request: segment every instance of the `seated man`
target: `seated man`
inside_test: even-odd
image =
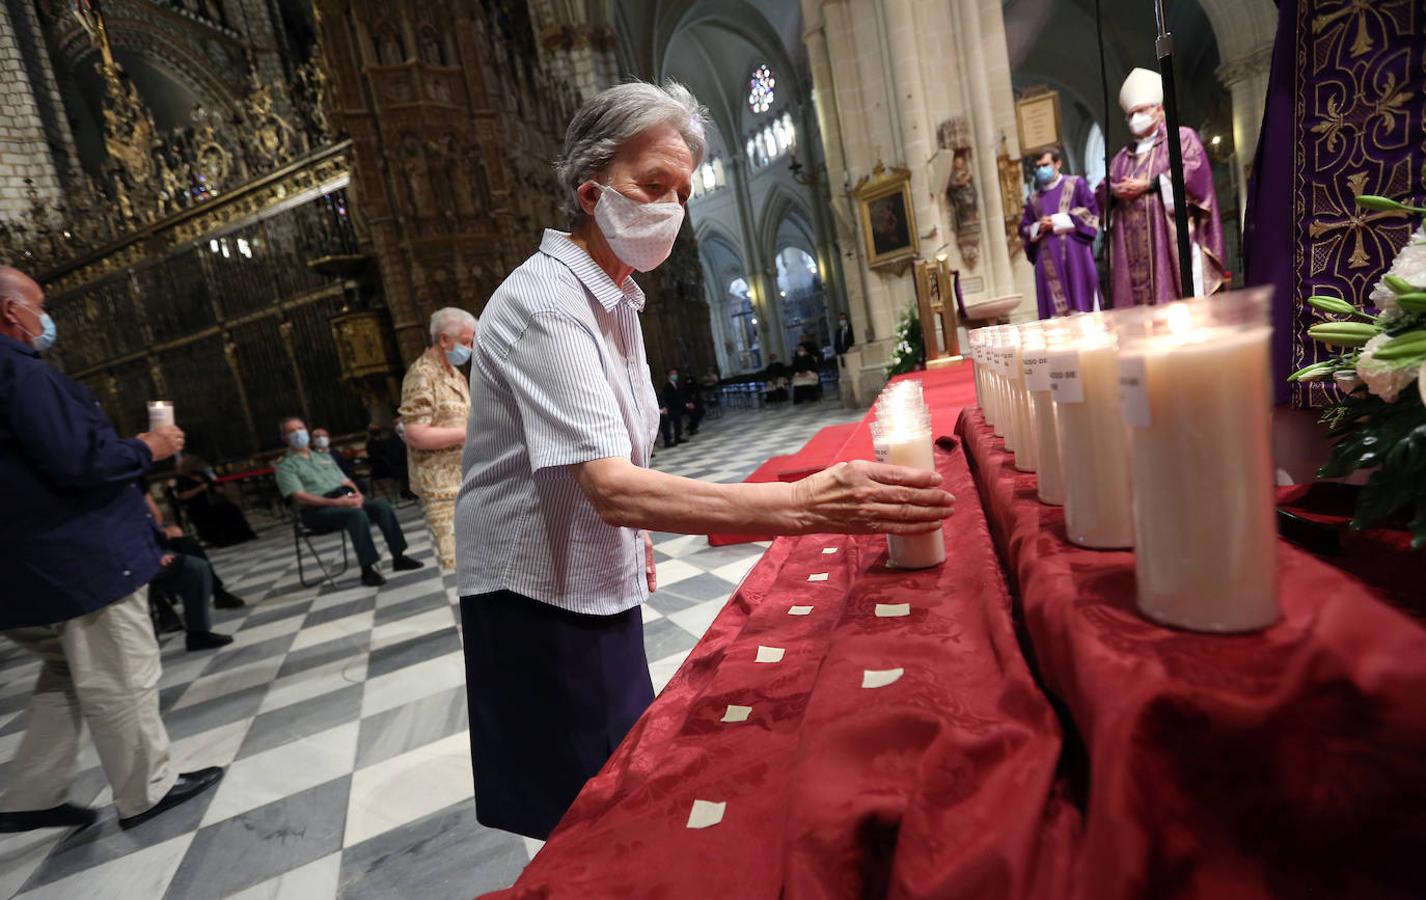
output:
[[[311,447],[314,452],[330,455],[345,476],[349,480],[364,494],[370,492],[370,485],[357,477],[354,464],[343,452],[331,450],[329,430],[319,426],[311,431]]]
[[[239,597],[228,591],[224,582],[213,566],[201,542],[197,539],[185,533],[181,527],[166,520],[157,504],[151,496],[145,495],[153,520],[163,537],[162,544],[170,552],[198,559],[208,563],[211,570],[212,583],[213,605],[220,609],[234,609],[246,607],[246,603]]]
[[[227,608],[242,607],[245,603],[223,590],[224,600],[215,601],[220,581],[199,545],[175,527],[163,525],[158,506],[146,492],[145,498],[154,522],[162,535],[162,543],[167,551],[161,558],[162,568],[149,584],[179,597],[182,603],[187,648],[190,652],[216,648],[232,643],[233,636],[211,632],[211,605]],[[175,548],[177,542],[198,550],[195,556]]]
[[[295,504],[304,525],[315,530],[347,529],[360,564],[362,585],[374,586],[385,585],[385,579],[376,569],[378,555],[370,530],[373,519],[381,530],[392,555],[392,569],[399,571],[419,569],[424,564],[403,555],[407,544],[392,507],[386,501],[366,499],[341,471],[330,455],[311,452],[309,434],[301,418],[290,417],[281,424],[283,439],[290,449],[275,465],[277,486],[283,497]]]

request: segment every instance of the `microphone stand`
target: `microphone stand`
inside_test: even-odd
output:
[[[1102,309],[1110,309],[1113,305],[1113,289],[1111,215],[1113,200],[1111,176],[1112,168],[1112,152],[1109,138],[1110,116],[1110,105],[1105,52],[1104,34],[1100,0],[1095,0],[1095,15],[1101,76],[1101,84],[1105,118],[1103,132],[1104,142],[1104,199],[1101,217],[1102,250],[1105,273],[1105,289],[1102,293]]]
[[[1156,47],[1163,87],[1167,137],[1177,239],[1180,297],[1188,297],[1194,294],[1186,190],[1173,62],[1173,38],[1167,27],[1163,0],[1155,0],[1155,10],[1158,33]]]

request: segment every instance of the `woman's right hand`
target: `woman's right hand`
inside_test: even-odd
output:
[[[923,470],[864,461],[854,461],[839,464],[793,484],[795,503],[806,521],[805,533],[861,533],[916,534],[935,530],[954,512],[955,496],[939,487],[943,479],[939,474]]]

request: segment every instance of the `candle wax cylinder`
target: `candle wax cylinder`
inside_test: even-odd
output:
[[[1057,435],[1065,487],[1066,531],[1071,542],[1091,549],[1121,549],[1133,546],[1133,532],[1127,440],[1121,409],[1115,347],[1110,343],[1051,354],[1052,379],[1056,382],[1055,398]],[[1061,390],[1073,380],[1078,380],[1078,390]]]
[[[1017,440],[1015,448],[1014,465],[1017,470],[1024,472],[1036,472],[1037,456],[1034,433],[1031,420],[1029,399],[1025,384],[1021,351],[1017,348],[1013,351],[1010,380],[1013,405],[1014,426]]]
[[[935,531],[916,535],[888,535],[889,562],[894,567],[912,569],[926,568],[940,564],[945,560],[944,530],[938,527]],[[932,440],[929,430],[917,432],[894,433],[875,443],[876,461],[930,471],[935,470]]]
[[[1064,482],[1056,435],[1055,410],[1050,391],[1030,391],[1038,451],[1037,468],[1038,484],[1037,491],[1040,501],[1049,505],[1064,505]]]
[[[1006,423],[1004,414],[1003,381],[998,369],[998,356],[995,363],[996,367],[991,376],[994,414],[992,418],[993,433],[998,437],[1004,437],[1006,433]]]
[[[1015,412],[1015,399],[1013,385],[1010,378],[1009,362],[1013,359],[1013,352],[1009,347],[1002,350],[1000,379],[1001,385],[1001,403],[1000,412],[1004,427],[1003,439],[1006,450],[1013,453],[1019,445],[1020,439]]]
[[[1270,328],[1257,328],[1188,344],[1150,341],[1120,362],[1131,437],[1138,603],[1142,613],[1160,622],[1203,631],[1239,631],[1263,628],[1277,620],[1277,540],[1274,476],[1269,405],[1271,395]]]
[[[155,401],[148,404],[149,427],[150,431],[162,426],[171,426],[175,424],[173,407],[171,403],[164,401]]]

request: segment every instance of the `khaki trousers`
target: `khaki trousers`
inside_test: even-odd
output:
[[[421,496],[425,519],[435,547],[437,558],[442,569],[454,570],[456,562],[456,543],[454,527],[454,519],[457,494],[448,496]]]
[[[29,709],[28,727],[15,756],[8,789],[0,800],[0,811],[44,810],[65,803],[77,768],[81,724],[88,725],[121,818],[147,811],[168,793],[177,777],[170,764],[168,735],[159,715],[158,686],[161,669],[159,652],[148,611],[146,588],[131,596],[90,614],[48,626],[8,630],[3,633],[43,661]]]

